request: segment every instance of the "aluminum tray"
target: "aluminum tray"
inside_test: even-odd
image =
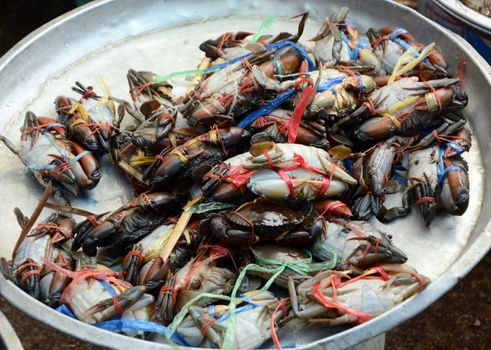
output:
[[[491,18],[486,16],[475,10],[467,6],[459,0],[433,0],[436,4],[452,16],[456,18],[478,31],[478,32],[483,33],[489,38],[491,38]]]
[[[439,26],[410,9],[388,1],[367,0],[295,1],[219,1],[203,0],[196,2],[145,0],[103,0],[94,2],[60,17],[35,31],[18,44],[0,60],[0,132],[17,141],[25,110],[32,110],[41,115],[54,116],[53,100],[60,93],[70,93],[70,87],[76,79],[92,85],[98,73],[104,76],[114,95],[129,98],[125,75],[128,68],[154,71],[160,73],[193,68],[203,55],[197,48],[200,41],[233,30],[255,30],[264,16],[274,10],[280,19],[270,28],[271,32],[296,29],[296,22],[287,18],[306,10],[311,13],[304,38],[314,33],[325,16],[345,5],[350,7],[350,19],[365,30],[371,26],[378,27],[390,24],[405,28],[425,42],[435,41],[455,68],[461,57],[468,62],[464,83],[470,100],[466,110],[474,130],[474,145],[467,157],[470,166],[471,186],[471,204],[463,217],[441,215],[436,218],[430,230],[425,228],[418,213],[383,228],[394,235],[395,243],[407,253],[410,263],[434,281],[425,290],[381,316],[361,325],[333,334],[326,330],[305,332],[295,342],[299,348],[318,348],[343,349],[382,333],[420,312],[455,285],[486,253],[491,245],[490,180],[486,180],[485,174],[491,174],[491,145],[489,141],[491,122],[487,116],[491,91],[491,69],[469,45],[450,35]],[[101,330],[66,317],[31,298],[0,276],[0,293],[13,305],[46,324],[94,344],[121,349],[145,348],[150,349],[163,348],[160,344],[146,342]],[[12,213],[14,206],[18,206],[26,213],[31,213],[41,193],[38,185],[23,173],[23,167],[16,158],[0,145],[0,197],[3,204],[0,221],[4,223],[0,255],[9,256],[20,230]],[[75,201],[73,205],[97,212],[114,209],[128,198],[126,181],[105,162],[101,183],[88,197]]]
[[[0,349],[11,350],[22,350],[24,349],[14,329],[5,315],[0,311]]]

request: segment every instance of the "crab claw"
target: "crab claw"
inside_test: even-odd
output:
[[[82,236],[77,235],[72,245],[72,251],[75,246],[81,244],[83,249],[84,253],[90,256],[95,256],[97,252],[97,247],[101,247],[106,245],[110,243],[114,238],[117,233],[117,228],[115,224],[111,221],[108,220],[103,222],[99,225],[92,229],[88,235],[84,238],[83,243],[78,242]]]
[[[350,264],[359,268],[363,269],[384,263],[393,264],[402,264],[407,261],[407,257],[400,249],[393,245],[388,235],[382,234],[380,239],[374,236],[362,237],[353,237],[348,240],[355,240],[360,241],[360,245],[355,249],[347,259]]]
[[[369,220],[374,214],[372,207],[372,199],[373,195],[367,194],[365,195],[354,200],[354,201],[351,207],[352,212],[354,217],[361,220]]]
[[[169,260],[165,261],[160,257],[158,257],[147,262],[141,269],[138,275],[138,283],[142,285],[146,285],[149,289],[153,286],[159,285],[165,278],[169,270],[170,266]]]
[[[13,271],[16,283],[19,287],[31,296],[39,300],[41,296],[40,289],[40,278],[41,268],[34,260],[27,258],[24,262],[17,266],[13,266]]]
[[[424,183],[417,183],[414,187],[414,194],[416,201],[416,203],[419,207],[424,220],[425,226],[429,226],[433,220],[436,214],[438,207],[435,199],[434,192],[430,184]]]
[[[174,311],[176,294],[175,287],[176,280],[173,274],[169,272],[166,280],[160,289],[154,311],[151,318],[151,321],[167,325],[171,322],[174,317]]]
[[[448,171],[446,180],[437,189],[435,196],[441,198],[441,203],[445,210],[453,215],[462,215],[467,209],[469,202],[469,183],[467,163],[460,157],[455,157],[451,159],[446,159],[443,161],[446,171],[449,169]]]
[[[199,45],[199,49],[205,53],[205,55],[213,60],[215,60],[220,57],[221,57],[222,53],[221,48],[225,48],[240,47],[242,43],[241,41],[254,33],[242,31],[237,32],[227,32],[215,39],[210,39],[205,41]]]
[[[125,278],[123,279],[133,285],[136,285],[139,272],[142,266],[143,260],[143,250],[142,245],[138,244],[133,246],[132,250],[126,255],[123,261],[123,269]]]
[[[85,320],[95,320],[95,322],[101,322],[109,319],[121,313],[141,299],[146,291],[146,286],[135,286],[127,289],[122,293],[113,298],[106,299],[89,308],[84,314],[82,318]]]

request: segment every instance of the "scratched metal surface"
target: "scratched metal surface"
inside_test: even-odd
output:
[[[428,230],[416,211],[407,218],[388,225],[376,224],[393,235],[396,245],[402,247],[409,257],[409,263],[434,281],[427,289],[389,312],[365,324],[333,334],[323,328],[314,329],[298,338],[296,346],[345,348],[383,332],[421,311],[454,285],[460,277],[470,270],[489,249],[491,242],[491,229],[488,225],[491,213],[488,209],[490,192],[484,175],[490,172],[491,156],[489,139],[490,125],[487,114],[491,93],[490,68],[476,56],[474,51],[416,13],[391,2],[377,1],[313,1],[299,2],[293,1],[219,2],[204,0],[191,6],[175,1],[141,0],[136,7],[130,0],[96,2],[61,17],[38,30],[22,41],[0,60],[0,132],[17,141],[24,114],[29,109],[40,115],[55,116],[53,100],[60,93],[70,94],[70,87],[76,80],[95,85],[98,73],[104,77],[113,95],[129,99],[125,74],[128,68],[162,73],[195,68],[203,54],[196,48],[202,41],[232,30],[255,30],[266,13],[274,10],[280,17],[268,31],[296,31],[296,21],[287,20],[291,16],[308,9],[312,14],[303,38],[311,37],[324,17],[344,5],[350,6],[350,19],[364,29],[392,24],[406,28],[424,42],[436,41],[454,68],[461,57],[468,61],[465,84],[470,100],[467,113],[475,133],[473,148],[466,158],[469,163],[471,182],[471,204],[463,217],[439,215]],[[32,211],[42,191],[34,180],[26,174],[20,161],[0,144],[0,196],[3,205],[0,214],[3,230],[0,255],[9,257],[19,231],[11,210],[17,206],[27,213]],[[144,345],[148,348],[163,346],[114,334],[68,319],[29,297],[0,276],[0,292],[10,302],[29,314],[54,327],[96,344],[119,348],[131,348]],[[127,182],[114,170],[108,158],[104,163],[101,183],[85,197],[74,201],[75,206],[98,212],[115,209],[129,198]],[[184,89],[183,81],[174,81],[177,92]]]

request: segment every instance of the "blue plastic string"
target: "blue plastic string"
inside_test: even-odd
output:
[[[234,312],[235,315],[240,313],[246,311],[257,308],[258,306],[257,304],[251,303],[237,308],[236,308]],[[230,314],[228,313],[227,313],[216,319],[216,321],[220,323],[221,322],[229,318]]]
[[[308,55],[304,49],[299,45],[290,41],[284,40],[286,41],[281,41],[277,43],[273,43],[265,46],[266,49],[270,51],[273,50],[278,50],[284,47],[289,46],[293,47],[303,59],[307,60],[309,67],[309,71],[315,70],[315,65],[311,58]],[[217,71],[227,67],[233,64],[241,61],[253,55],[252,52],[242,56],[232,59],[224,63],[210,67],[204,70],[204,73],[209,73]]]
[[[148,321],[140,320],[111,320],[90,324],[99,328],[115,332],[149,332],[161,334],[165,334],[167,328],[163,325]],[[171,340],[172,340],[179,345],[186,346],[190,346],[188,342],[179,335],[175,333],[171,336]]]
[[[322,92],[328,90],[329,90],[335,94],[336,94],[335,89],[334,91],[333,87],[342,83],[345,78],[344,76],[339,76],[334,78],[333,78],[326,81],[320,84],[317,89],[317,92]]]
[[[464,148],[463,148],[457,144],[453,142],[447,142],[446,145],[447,146],[455,150],[457,155],[459,155],[465,152]]]
[[[100,279],[102,280],[97,280],[104,288],[112,297],[116,297],[118,294],[114,288],[110,283],[105,280],[104,280]],[[103,274],[102,276],[104,276]]]
[[[267,104],[258,109],[253,111],[246,116],[238,125],[239,128],[246,128],[252,123],[259,117],[267,114],[282,104],[297,92],[295,89],[291,88],[286,92],[278,96]]]
[[[74,157],[70,159],[70,163],[73,164],[74,164],[80,160],[80,159],[89,154],[91,154],[91,152],[87,150],[85,150],[83,151]]]
[[[53,164],[44,164],[36,163],[32,163],[28,165],[27,164],[27,168],[31,170],[46,170],[50,171],[54,170],[57,166]]]
[[[461,170],[458,166],[451,166],[447,168],[444,167],[444,163],[443,161],[445,149],[445,147],[441,146],[440,145],[440,149],[439,156],[440,154],[437,170],[438,183],[437,187],[438,187],[442,186],[445,180],[450,172],[457,172]]]

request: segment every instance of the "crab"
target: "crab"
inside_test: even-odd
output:
[[[251,245],[259,241],[274,241],[280,244],[289,245],[307,245],[313,243],[321,234],[324,226],[322,218],[317,218],[312,215],[313,211],[312,205],[299,205],[294,208],[281,204],[260,200],[256,200],[245,204],[235,211],[218,214],[210,219],[210,229],[212,234],[219,239],[229,244],[246,245]]]

